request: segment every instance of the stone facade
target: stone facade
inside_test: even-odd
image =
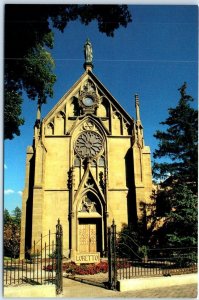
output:
[[[144,145],[143,128],[140,118],[139,102],[137,94],[135,97],[136,119],[131,118],[93,73],[91,64],[85,65],[85,71],[81,77],[61,99],[41,122],[40,117],[40,106],[38,110],[38,118],[35,125],[33,144],[27,148],[25,189],[23,193],[21,239],[21,258],[26,250],[31,248],[34,240],[40,240],[41,234],[45,236],[49,231],[54,232],[58,217],[63,227],[63,245],[64,255],[70,257],[75,260],[75,256],[87,253],[93,255],[103,254],[107,249],[107,229],[114,219],[119,231],[123,224],[136,223],[141,216],[141,204],[149,202],[152,189],[151,162],[150,157],[150,148]]]

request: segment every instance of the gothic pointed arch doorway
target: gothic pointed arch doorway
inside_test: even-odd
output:
[[[78,238],[77,249],[79,253],[94,253],[98,252],[102,253],[104,246],[104,232],[103,211],[103,207],[101,202],[99,198],[96,194],[91,191],[87,191],[81,198],[78,204],[78,232],[77,230]]]

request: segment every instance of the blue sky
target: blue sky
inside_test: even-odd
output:
[[[197,38],[198,16],[198,7],[191,5],[182,6],[178,5],[139,5],[129,5],[134,21],[125,28],[121,28],[116,31],[114,38],[108,37],[97,30],[97,23],[93,22],[86,27],[78,22],[70,22],[63,34],[55,30],[55,46],[51,52],[56,64],[55,70],[57,81],[54,87],[54,98],[48,100],[48,104],[42,107],[42,118],[46,115],[70,87],[77,81],[84,71],[83,66],[84,61],[83,46],[87,38],[90,38],[93,48],[94,73],[130,115],[135,117],[134,94],[138,92],[140,100],[141,117],[144,129],[145,144],[151,146],[151,153],[157,146],[157,142],[153,136],[154,132],[158,129],[164,129],[158,123],[164,121],[168,115],[168,107],[175,107],[179,99],[178,88],[186,81],[188,86],[187,91],[195,100],[192,106],[197,107],[197,94],[198,82],[197,71],[198,43]],[[17,206],[21,207],[21,193],[24,187],[26,151],[27,146],[32,144],[33,134],[33,128],[36,116],[36,102],[30,101],[24,96],[23,110],[22,114],[25,119],[25,125],[21,127],[21,136],[11,141],[6,140],[4,144],[4,208],[12,211]]]

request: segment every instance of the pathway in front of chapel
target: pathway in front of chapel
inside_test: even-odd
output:
[[[60,297],[77,298],[103,298],[107,297],[118,298],[124,298],[122,297],[129,298],[197,298],[197,284],[192,284],[178,285],[169,287],[148,289],[137,291],[131,291],[121,292],[109,290],[102,287],[97,286],[65,278],[63,280],[63,293]]]

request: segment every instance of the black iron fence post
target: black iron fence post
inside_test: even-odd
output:
[[[117,289],[116,288],[117,280],[117,264],[116,245],[116,226],[113,219],[113,222],[110,228],[108,228],[108,255],[109,273],[109,288],[113,290]]]
[[[112,245],[113,261],[112,259],[113,265],[113,283],[112,287],[115,291],[116,290],[117,278],[117,263],[116,246],[116,226],[114,222],[114,219],[113,222],[111,226],[112,228]]]
[[[58,222],[56,226],[56,281],[55,279],[56,285],[56,293],[59,294],[63,291],[63,284],[62,267],[62,259],[63,255],[62,251],[62,241],[63,235],[62,224],[61,226],[60,221],[58,218]]]
[[[111,290],[112,284],[112,258],[111,243],[111,229],[109,226],[108,231],[108,276],[109,280],[108,278],[109,287]]]

